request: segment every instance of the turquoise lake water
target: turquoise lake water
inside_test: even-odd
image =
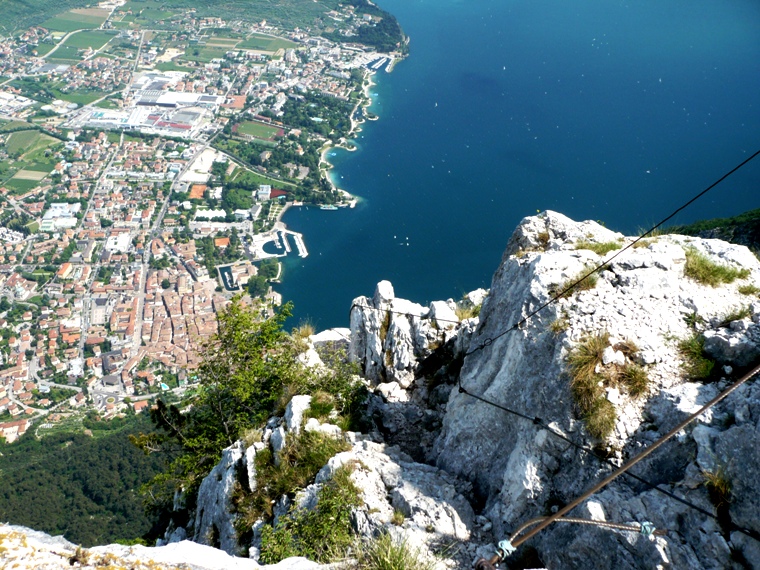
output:
[[[348,312],[353,298],[372,294],[377,281],[389,279],[398,295],[423,304],[436,299],[457,298],[471,289],[489,286],[508,239],[520,219],[544,209],[557,210],[573,218],[603,220],[609,228],[628,233],[652,225],[760,147],[760,5],[756,1],[642,0],[638,2],[527,0],[380,0],[379,5],[395,14],[411,40],[411,55],[391,73],[377,73],[373,109],[381,120],[365,123],[356,152],[334,151],[332,176],[336,184],[363,199],[354,210],[291,209],[284,218],[290,229],[303,233],[310,255],[304,259],[289,257],[280,293],[295,303],[295,321],[308,319],[320,329],[348,325]],[[760,163],[758,159],[683,213],[677,222],[737,214],[760,205]]]

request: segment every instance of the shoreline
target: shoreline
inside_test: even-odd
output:
[[[368,120],[377,121],[380,117],[375,114],[370,119],[363,115],[360,119],[355,118],[358,109],[367,110],[373,103],[371,89],[377,84],[373,79],[377,72],[366,68],[361,88],[361,94],[352,110],[349,118],[351,125],[349,132],[336,143],[326,141],[320,150],[318,166],[320,176],[324,177],[332,191],[340,193],[345,201],[336,205],[341,208],[345,207],[354,208],[362,199],[339,187],[333,182],[330,176],[330,170],[335,167],[328,159],[327,155],[333,149],[341,148],[349,152],[355,152],[358,148],[351,142],[361,130],[361,125]],[[292,206],[303,205],[286,202],[285,206],[277,215],[272,231],[290,231],[282,220],[284,215]],[[392,56],[390,61],[386,68],[386,72],[390,73],[402,57]],[[279,272],[278,278],[282,276],[282,271]],[[276,283],[281,283],[280,278]]]
[[[359,119],[354,119],[355,115],[359,108],[368,109],[373,103],[370,92],[372,87],[377,84],[372,80],[376,72],[366,69],[361,91],[363,95],[352,109],[350,117],[351,127],[346,137],[342,137],[337,144],[327,141],[321,150],[319,164],[320,175],[325,177],[332,190],[343,194],[347,201],[349,207],[354,208],[361,199],[345,190],[337,187],[329,175],[330,170],[335,166],[327,159],[327,153],[333,149],[337,148],[341,148],[349,152],[355,152],[357,149],[355,145],[348,146],[349,141],[355,138],[356,133],[361,132],[361,126],[367,119],[363,118]],[[394,64],[399,60],[394,57],[389,65]],[[377,120],[380,118],[376,115],[372,120]],[[390,73],[390,68],[386,71]]]

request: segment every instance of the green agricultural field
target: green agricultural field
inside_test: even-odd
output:
[[[70,19],[59,17],[54,17],[42,23],[42,26],[48,29],[64,32],[69,32],[84,29],[94,29],[99,27],[101,23],[91,23],[74,19]]]
[[[61,91],[67,85],[61,81],[52,81],[46,78],[23,78],[14,80],[11,85],[20,89],[23,95],[38,101],[49,103],[56,99],[60,99],[66,101],[76,103],[82,105],[90,103],[108,94],[108,93],[96,91],[86,91],[74,93],[68,93]]]
[[[54,44],[50,43],[40,43],[37,47],[36,49],[38,56],[43,56],[50,52],[55,46]]]
[[[0,125],[0,132],[5,132],[12,131],[21,127],[29,127],[30,125],[24,121],[20,121],[12,120],[7,122],[3,121]]]
[[[67,39],[64,45],[80,49],[92,48],[94,50],[100,49],[103,46],[115,36],[113,32],[98,30],[92,31],[84,31],[74,34]]]
[[[48,174],[52,171],[57,161],[55,160],[50,160],[48,161],[41,161],[27,162],[24,168],[26,172],[27,171],[43,173]]]
[[[155,65],[155,69],[162,71],[186,71],[188,72],[193,71],[193,68],[181,65],[172,61],[168,62],[161,62]]]
[[[141,10],[149,9],[158,10],[167,3],[162,1],[148,0],[130,0],[118,9],[122,11],[132,11],[133,15]]]
[[[50,54],[46,57],[47,61],[54,63],[67,62],[72,63],[76,63],[81,60],[81,56],[79,54],[80,49],[73,46],[63,45]]]
[[[66,101],[79,104],[81,106],[88,104],[108,94],[107,93],[97,91],[70,93],[65,93],[57,91],[58,98]]]
[[[193,47],[191,46],[184,55],[180,56],[177,60],[183,60],[188,62],[195,61],[207,63],[214,59],[223,59],[228,51],[232,51],[229,48],[209,46],[201,46]]]
[[[39,181],[13,178],[4,184],[10,191],[11,195],[23,194],[39,185]]]
[[[18,152],[25,153],[31,151],[38,142],[42,136],[40,132],[36,130],[29,130],[12,133],[7,140],[6,146],[8,153],[12,155]]]
[[[167,19],[172,17],[175,13],[175,12],[152,8],[144,8],[135,19],[138,23],[139,21],[150,22],[155,22]]]
[[[286,28],[314,26],[315,20],[323,18],[325,13],[336,8],[341,4],[341,0],[320,0],[316,2],[312,0],[273,0],[252,2],[248,0],[229,0],[225,2],[219,2],[215,0],[172,0],[171,7],[184,9],[195,8],[199,17],[214,16],[227,20],[244,19],[250,21],[260,21],[264,19],[273,24]]]
[[[280,129],[272,126],[257,122],[245,122],[238,125],[237,134],[246,135],[265,140],[272,140],[276,136]]]
[[[287,49],[296,47],[297,44],[288,40],[261,34],[253,34],[238,45],[238,49],[250,49],[262,51],[273,52],[277,51],[279,49]]]
[[[117,109],[118,105],[111,100],[109,99],[105,99],[95,104],[96,107],[106,109]]]
[[[109,11],[96,9],[77,9],[62,13],[42,23],[42,27],[52,30],[67,32],[83,29],[94,29],[100,27],[107,18]]]

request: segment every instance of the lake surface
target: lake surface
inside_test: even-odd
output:
[[[608,227],[629,234],[657,222],[760,147],[760,4],[753,0],[725,2],[641,0],[637,2],[525,0],[379,0],[380,6],[396,15],[411,40],[411,55],[390,73],[377,73],[373,109],[381,120],[365,123],[355,153],[335,150],[333,182],[363,199],[356,209],[333,211],[293,207],[284,218],[290,229],[303,233],[310,256],[286,260],[284,283],[276,288],[295,304],[295,320],[310,320],[319,329],[348,325],[348,312],[354,297],[372,294],[378,280],[391,280],[397,295],[421,303],[458,296],[477,287],[488,288],[510,235],[521,218],[549,208],[574,218],[602,220]],[[704,218],[733,215],[760,206],[760,158],[701,199],[675,221],[683,223]]]

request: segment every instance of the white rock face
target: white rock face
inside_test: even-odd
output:
[[[236,534],[231,516],[232,506],[230,499],[234,483],[237,477],[237,465],[244,455],[244,450],[241,441],[223,451],[221,460],[203,481],[199,489],[198,496],[193,541],[219,548],[229,554],[236,555],[239,551]]]
[[[252,560],[233,557],[217,549],[189,541],[184,541],[160,547],[110,545],[78,550],[77,546],[60,537],[52,537],[46,534],[18,526],[0,525],[0,567],[21,570],[68,570],[73,567],[91,570],[106,568],[129,568],[133,570],[155,570],[159,568],[166,570],[252,570],[257,568],[276,570],[314,570],[331,568],[303,558],[289,558],[275,565],[260,565]]]
[[[320,348],[325,346],[329,346],[347,348],[348,346],[350,335],[350,329],[346,328],[335,328],[322,331],[310,337],[310,341],[315,347]]]
[[[435,301],[430,304],[430,317],[438,328],[443,329],[450,329],[455,327],[459,323],[459,319],[456,314],[454,309],[447,303],[443,301]]]
[[[284,418],[288,432],[296,434],[300,432],[302,426],[304,413],[310,408],[312,397],[307,395],[298,395],[293,397],[286,407]]]
[[[474,513],[469,503],[458,490],[462,482],[432,466],[413,462],[411,458],[397,448],[367,441],[356,442],[351,451],[341,453],[332,458],[316,477],[316,485],[330,479],[339,467],[348,464],[353,466],[352,480],[362,492],[363,506],[354,513],[355,525],[361,534],[368,537],[374,536],[381,529],[389,529],[395,511],[401,511],[404,521],[402,525],[404,537],[420,547],[429,546],[451,540],[466,541],[470,539],[474,518]]]
[[[611,339],[602,359],[610,367],[628,362],[616,343],[631,340],[639,349],[636,358],[651,379],[648,395],[633,399],[622,387],[612,386],[605,391],[619,418],[608,444],[623,459],[633,456],[718,392],[716,385],[685,381],[676,339],[694,335],[686,321],[704,321],[707,354],[735,369],[757,361],[760,353],[757,305],[736,290],[741,283],[760,282],[760,263],[745,247],[681,236],[663,236],[647,241],[645,246],[625,251],[602,272],[595,287],[554,303],[515,331],[503,333],[550,298],[550,290],[604,259],[591,251],[574,249],[578,241],[630,243],[634,241],[591,222],[576,223],[554,212],[524,219],[514,234],[484,304],[460,376],[464,389],[520,412],[550,421],[579,444],[594,445],[578,418],[566,373],[566,356],[584,335],[608,332]],[[471,481],[486,504],[485,512],[499,537],[534,516],[544,514],[552,503],[572,500],[607,472],[599,463],[531,424],[455,390],[451,393],[435,450],[438,467]],[[643,539],[568,524],[551,526],[532,541],[546,567],[575,568],[592,559],[598,568],[730,568],[731,548],[739,549],[753,567],[760,567],[757,545],[742,534],[725,535],[716,521],[641,485],[620,478],[594,497],[595,513],[619,522],[647,520],[678,535],[678,539]],[[714,513],[700,471],[723,466],[742,491],[733,494],[729,509],[733,521],[760,533],[760,489],[750,490],[749,480],[760,477],[758,458],[760,391],[747,385],[741,397],[738,393],[700,419],[710,429],[691,428],[641,465],[637,473]],[[749,279],[713,288],[684,277],[685,250],[692,246],[715,262],[751,270]],[[749,305],[751,316],[720,328],[724,315]],[[568,328],[557,335],[548,325],[561,317]],[[726,417],[735,423],[726,430]]]
[[[392,285],[386,281],[378,283],[374,298],[360,297],[353,301],[351,313],[351,341],[349,351],[350,360],[359,364],[364,376],[375,383],[397,383],[403,389],[407,389],[415,379],[418,363],[439,347],[456,338],[461,345],[467,344],[473,323],[461,327],[455,311],[456,304],[452,301],[435,301],[427,308],[406,300],[395,298]],[[482,300],[486,293],[474,292],[473,299]]]

